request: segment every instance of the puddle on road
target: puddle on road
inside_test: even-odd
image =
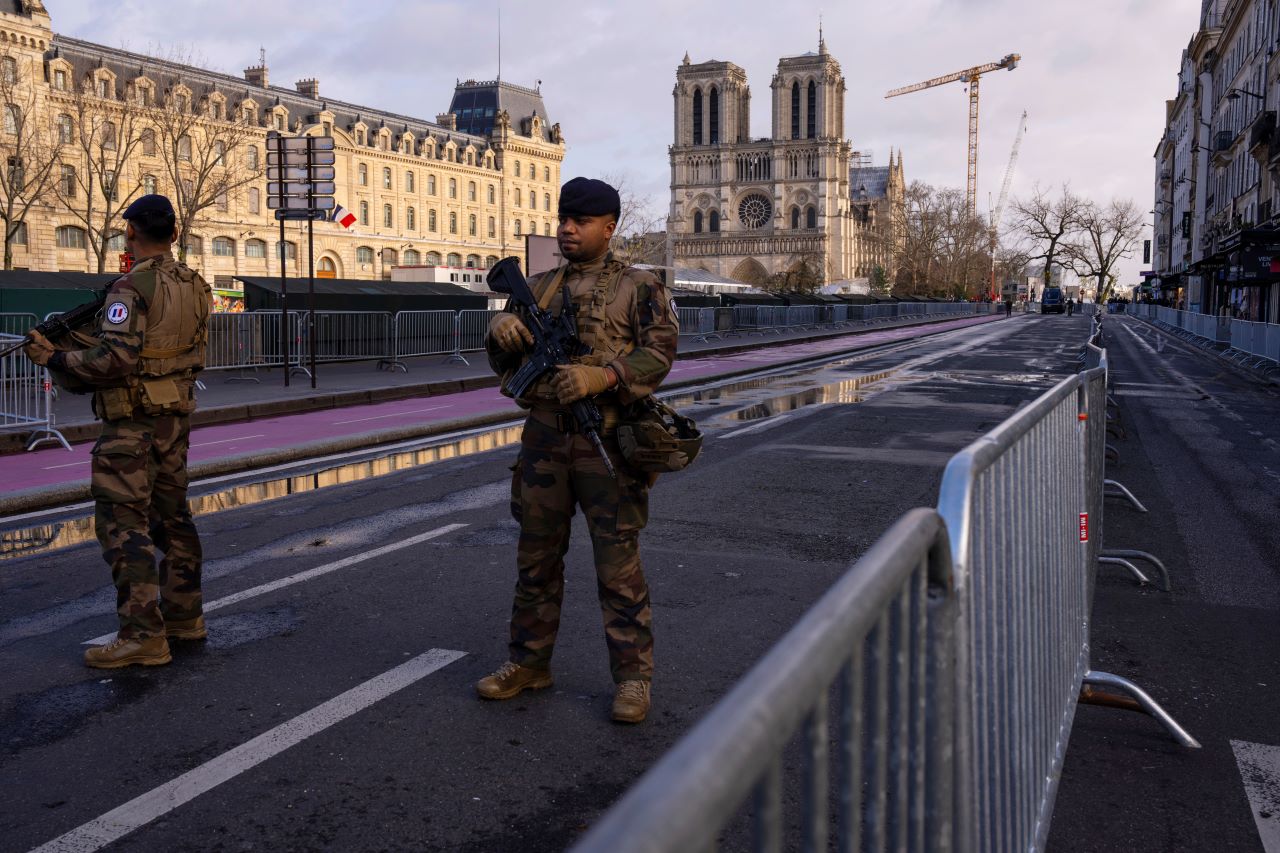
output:
[[[360,481],[485,452],[518,443],[522,429],[519,425],[486,431],[457,440],[374,457],[322,469],[233,486],[190,497],[193,514],[197,517]],[[853,360],[842,360],[805,373],[756,378],[674,396],[666,400],[677,409],[692,408],[694,418],[731,423],[756,421],[809,406],[861,402],[866,388],[899,372],[895,369],[827,382],[822,381]],[[37,555],[95,541],[94,519],[90,516],[0,532],[0,561]],[[779,387],[800,389],[777,395]],[[723,407],[733,409],[724,415],[714,411]],[[710,411],[698,413],[700,407],[708,407]]]

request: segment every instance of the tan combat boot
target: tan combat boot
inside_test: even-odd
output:
[[[552,677],[550,671],[527,668],[511,662],[506,662],[496,672],[479,680],[476,684],[477,692],[482,698],[500,700],[512,698],[527,689],[542,689],[552,685]]]
[[[168,640],[202,640],[207,638],[207,629],[204,617],[201,615],[189,620],[166,620],[165,625],[166,636]]]
[[[619,722],[632,723],[642,722],[646,718],[651,702],[651,685],[649,681],[641,680],[629,680],[621,682],[618,686],[612,708],[612,719]]]
[[[107,644],[88,649],[84,654],[84,661],[87,666],[107,669],[120,668],[136,664],[147,666],[163,665],[171,662],[171,656],[166,637],[134,638],[123,638],[118,636]]]

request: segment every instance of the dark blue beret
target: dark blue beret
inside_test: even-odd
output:
[[[618,191],[606,182],[600,180],[577,177],[564,184],[559,195],[559,214],[563,216],[583,215],[588,216],[620,215],[620,197]]]
[[[140,197],[131,203],[122,215],[122,219],[129,220],[148,214],[160,214],[175,217],[175,211],[169,199],[163,195],[155,194],[148,194]]]

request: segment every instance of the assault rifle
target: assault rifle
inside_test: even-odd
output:
[[[578,338],[575,319],[576,310],[566,285],[563,290],[562,311],[555,317],[538,305],[519,266],[518,258],[508,257],[498,262],[487,274],[487,283],[492,291],[509,295],[515,303],[525,308],[528,316],[528,326],[534,338],[534,344],[527,360],[506,384],[507,390],[518,399],[539,379],[559,365],[572,364],[572,358],[589,354],[592,350]],[[592,400],[584,398],[572,404],[570,408],[579,431],[589,439],[597,450],[611,476],[617,475],[602,442],[599,433],[603,420],[601,412]]]
[[[58,315],[49,318],[35,326],[35,330],[52,342],[67,336],[72,332],[89,323],[95,318],[104,305],[110,284],[97,293],[94,299]],[[6,356],[30,343],[33,339],[27,334],[23,339],[0,352],[0,357]]]

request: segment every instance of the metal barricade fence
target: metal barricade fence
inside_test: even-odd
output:
[[[283,363],[280,329],[280,314],[276,312],[255,312],[251,313],[212,313],[209,318],[209,334],[205,369],[236,369],[275,366],[279,366]],[[296,316],[290,315],[290,327],[296,326]]]
[[[425,311],[401,311],[396,314],[393,323],[394,348],[390,363],[403,369],[402,359],[408,357],[447,354],[454,350],[457,328],[456,312],[449,310],[429,310]]]
[[[0,313],[0,334],[25,337],[26,333],[37,325],[38,319],[34,313]]]
[[[573,849],[577,853],[639,853],[643,851],[711,851],[725,827],[751,799],[757,850],[782,851],[786,829],[800,836],[784,848],[827,851],[831,834],[840,850],[936,850],[950,847],[953,782],[950,722],[955,701],[951,654],[956,601],[951,583],[945,531],[936,512],[920,508],[909,513],[880,538],[737,685],[603,817]],[[802,778],[798,826],[783,816],[783,779],[788,770]],[[800,740],[801,767],[783,768],[788,744]],[[838,793],[836,815],[829,814],[832,788]]]
[[[348,312],[318,311],[314,313],[315,323],[316,361],[334,362],[338,361],[386,359],[393,353],[392,316],[389,312]],[[300,363],[305,364],[310,352],[308,337],[309,329],[308,312],[299,313],[300,331],[297,354]]]
[[[707,307],[678,307],[677,312],[679,327],[679,334],[683,336],[697,336],[704,337],[715,333],[715,309]]]
[[[53,426],[52,399],[52,386],[46,369],[34,364],[20,348],[0,358],[0,432],[30,433],[25,446],[29,452],[45,442],[57,442],[70,451],[70,446],[63,435]],[[0,334],[0,350],[22,341],[26,334]]]
[[[464,310],[457,313],[457,337],[456,350],[462,352],[483,350],[485,337],[491,320],[494,315],[501,312],[495,310]]]

